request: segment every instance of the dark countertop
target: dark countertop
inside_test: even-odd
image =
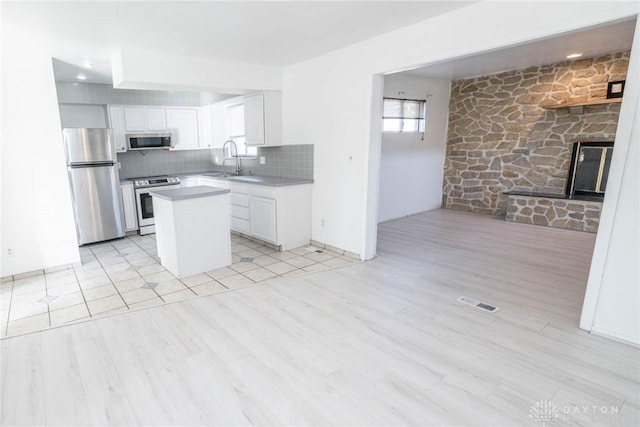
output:
[[[149,192],[150,196],[166,200],[173,201],[198,198],[219,195],[229,193],[230,189],[207,186],[194,186],[192,187],[176,188],[157,190],[153,190]]]
[[[542,198],[562,200],[572,200],[594,202],[603,202],[603,197],[598,196],[576,195],[568,196],[564,194],[542,193],[523,191],[509,191],[502,194],[509,196],[520,196]]]

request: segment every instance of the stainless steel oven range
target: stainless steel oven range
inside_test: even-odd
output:
[[[162,187],[170,187],[181,184],[179,177],[173,176],[155,176],[153,177],[143,177],[130,179],[134,184],[139,230],[140,235],[155,233],[152,197],[148,194],[152,189],[156,190]]]

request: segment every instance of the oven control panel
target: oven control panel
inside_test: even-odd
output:
[[[179,177],[159,177],[157,178],[152,178],[140,179],[134,180],[134,186],[138,188],[145,187],[152,187],[166,185],[176,185],[181,183]]]

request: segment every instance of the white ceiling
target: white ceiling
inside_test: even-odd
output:
[[[56,45],[54,67],[57,80],[76,81],[79,73],[85,74],[89,83],[112,83],[110,57],[114,51],[138,49],[170,53],[177,56],[190,56],[267,65],[284,66],[468,5],[474,2],[442,1],[323,1],[310,2],[301,0],[284,2],[261,1],[209,2],[2,2],[2,19],[47,36]],[[413,75],[449,79],[460,79],[566,60],[567,54],[579,51],[586,57],[631,48],[635,19],[608,25],[586,29],[547,39],[421,67],[407,72]],[[88,60],[94,65],[91,69],[82,68],[82,63]]]
[[[573,53],[582,53],[584,58],[594,57],[601,54],[630,49],[632,44],[635,25],[635,19],[586,29],[503,49],[465,57],[430,65],[404,72],[410,75],[455,80],[497,73],[504,71],[520,69],[532,66],[556,63],[567,60],[566,56]]]
[[[139,49],[171,53],[175,55],[199,57],[276,66],[292,64],[450,11],[474,3],[470,1],[358,1],[218,2],[54,2],[2,2],[2,18],[40,33],[57,42],[60,49],[56,57],[61,61],[55,64],[56,77],[61,80],[76,80],[79,65],[87,59],[96,64],[88,75],[87,82],[111,82],[110,58],[112,52],[121,49]]]
[[[63,81],[72,81],[76,82],[81,80],[76,77],[81,74],[86,76],[85,82],[107,84],[112,84],[111,60],[97,58],[92,55],[86,55],[92,60],[84,60],[80,58],[71,60],[74,62],[68,62],[55,58],[53,60],[53,67],[56,80]],[[92,67],[88,68],[84,65],[85,61],[90,63]]]

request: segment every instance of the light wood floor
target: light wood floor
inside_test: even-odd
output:
[[[373,261],[297,278],[279,279],[238,290],[2,340],[2,424],[61,425],[89,424],[328,425],[543,425],[529,416],[532,405],[550,400],[558,412],[546,425],[638,425],[640,402],[640,349],[580,331],[577,326],[594,238],[591,234],[503,222],[490,217],[440,210],[382,224],[379,235],[379,256]],[[463,294],[502,308],[494,315],[455,302]]]

